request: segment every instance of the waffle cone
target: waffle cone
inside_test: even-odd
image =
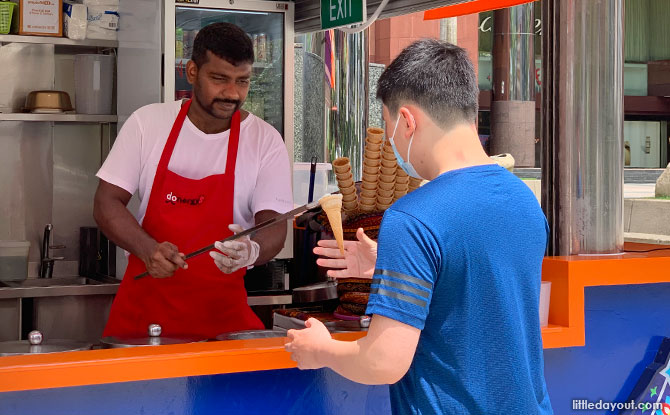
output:
[[[347,188],[342,188],[340,189],[340,193],[344,196],[351,194],[355,194],[356,190],[356,188],[355,186],[351,186]]]
[[[348,157],[341,157],[336,159],[331,163],[335,172],[338,173],[342,173],[348,171],[346,170],[351,170],[351,168],[350,161]]]
[[[382,141],[384,133],[384,129],[377,127],[368,127],[366,131],[367,133],[367,137],[371,139]]]
[[[380,188],[378,188],[377,191],[377,196],[386,197],[393,197],[395,191],[393,190],[387,190]]]
[[[338,187],[341,189],[349,188],[354,186],[353,177],[348,178],[350,179],[344,180],[338,180]]]
[[[408,184],[405,184],[396,182],[394,188],[395,191],[407,191],[409,187]]]
[[[387,204],[380,203],[376,203],[375,208],[380,211],[384,211],[390,207],[391,203]]]
[[[357,200],[357,194],[355,193],[350,193],[352,194],[343,195],[342,201],[345,202],[353,202]]]
[[[364,189],[371,190],[375,191],[377,187],[377,181],[367,181],[364,176],[361,186],[361,189],[364,190]]]
[[[319,203],[326,214],[341,253],[344,255],[344,242],[341,212],[342,206],[342,195],[336,195],[327,195],[322,197],[319,201]]]
[[[395,181],[395,175],[390,175],[380,174],[379,176],[379,180],[380,182],[389,183],[393,184]]]
[[[396,173],[396,169],[393,167],[387,167],[382,164],[381,168],[380,169],[380,173],[382,174],[391,176],[391,175],[395,177]]]
[[[368,182],[373,183],[377,182],[379,176],[380,175],[376,174],[363,173],[363,180]]]
[[[373,160],[376,159],[380,159],[381,157],[381,152],[380,150],[376,150],[370,149],[367,145],[364,152],[364,158]]]
[[[384,147],[382,152],[381,153],[382,158],[384,158],[388,160],[396,160],[395,154],[391,148]]]
[[[360,200],[359,200],[361,204],[370,205],[374,205],[376,202],[376,195],[372,197],[369,197],[361,196]]]
[[[366,138],[365,144],[365,148],[366,150],[377,151],[381,152],[382,148],[382,144],[381,141],[377,142],[372,141],[368,138]]]
[[[396,170],[396,184],[408,184],[409,182],[409,177],[407,176],[399,176]]]
[[[372,205],[360,204],[359,206],[359,210],[363,212],[372,212],[374,211],[376,206],[374,204]]]
[[[379,166],[372,167],[367,165],[364,165],[363,168],[363,173],[371,174],[375,175],[379,174]]]
[[[363,164],[371,167],[379,167],[381,163],[381,159],[365,159]]]
[[[337,179],[340,180],[346,180],[352,177],[353,177],[352,171],[351,170],[349,166],[349,169],[343,172],[339,173],[335,173]]]
[[[390,160],[382,158],[381,163],[382,166],[385,167],[389,168],[394,170],[392,174],[395,176],[397,168],[397,162],[395,158],[392,160]]]
[[[357,209],[358,207],[358,201],[355,201],[351,202],[343,202],[343,210],[346,211],[352,211]]]
[[[412,177],[410,177],[409,182],[409,186],[418,188],[421,184],[423,180]]]
[[[376,198],[377,192],[376,190],[362,189],[361,192],[360,197],[363,198],[363,197],[372,199]]]
[[[395,188],[395,187],[394,183],[388,183],[380,181],[377,185],[379,186],[378,187],[383,189],[386,190],[394,190]]]
[[[398,199],[406,195],[407,194],[407,190],[395,190],[394,193],[394,198],[397,199]]]

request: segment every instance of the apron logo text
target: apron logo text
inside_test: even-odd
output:
[[[166,199],[165,203],[171,203],[172,205],[181,204],[186,204],[194,206],[200,205],[204,203],[205,197],[204,195],[198,196],[200,197],[190,199],[177,196],[171,192],[166,195]]]

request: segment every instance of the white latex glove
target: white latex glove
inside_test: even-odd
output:
[[[215,248],[222,252],[211,251],[210,254],[218,268],[224,273],[229,274],[235,272],[241,268],[253,265],[258,258],[260,251],[260,247],[258,243],[250,239],[248,235],[236,240],[223,242],[215,242]],[[235,233],[243,232],[244,228],[237,224],[230,224],[229,229]]]

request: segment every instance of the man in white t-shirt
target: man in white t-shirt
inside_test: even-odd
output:
[[[192,58],[187,64],[187,77],[193,88],[193,100],[148,105],[135,111],[123,126],[108,157],[97,175],[100,182],[95,198],[94,216],[100,228],[110,239],[130,253],[129,264],[111,310],[104,336],[145,336],[148,324],[161,324],[163,335],[185,335],[205,339],[230,331],[264,328],[247,304],[243,278],[247,267],[264,263],[271,259],[282,249],[286,235],[285,222],[236,241],[216,244],[217,251],[184,261],[184,253],[193,251],[292,209],[290,165],[284,142],[276,130],[260,118],[240,109],[248,93],[254,57],[253,46],[249,36],[237,26],[227,23],[214,23],[200,30],[194,42]],[[136,190],[142,203],[136,217],[125,207]],[[147,270],[151,277],[136,279],[132,277]]]

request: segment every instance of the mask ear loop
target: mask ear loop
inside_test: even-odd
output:
[[[414,124],[414,130],[408,146],[407,162],[410,166],[411,165],[411,161],[410,157],[411,149],[413,141],[414,136],[416,131],[416,123],[413,116],[410,114],[411,119],[413,124]]]
[[[394,144],[395,146],[394,139],[397,128],[398,124],[399,126],[400,115],[401,117],[400,113],[399,113],[392,135],[389,139],[389,140],[393,146]]]

